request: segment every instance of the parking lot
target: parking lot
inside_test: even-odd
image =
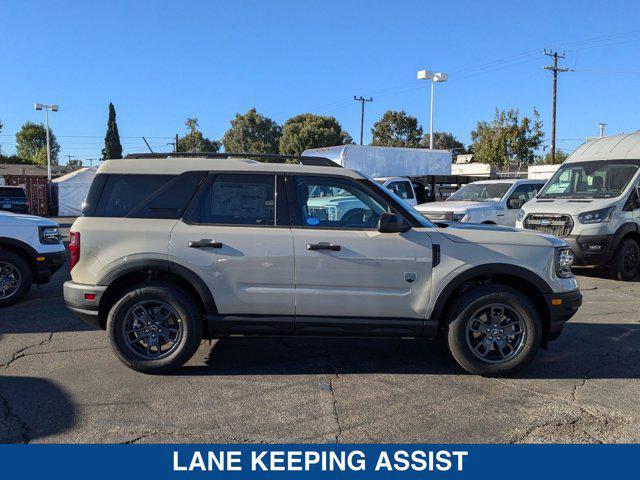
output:
[[[456,366],[439,343],[396,339],[259,339],[233,338],[203,343],[191,361],[174,375],[150,376],[137,373],[123,366],[111,351],[104,333],[84,325],[65,309],[61,285],[68,277],[68,268],[63,268],[48,285],[33,290],[22,303],[0,311],[0,442],[122,442],[260,443],[265,442],[503,442],[639,442],[640,432],[640,282],[623,283],[602,278],[597,270],[578,272],[585,305],[566,326],[563,335],[515,379],[490,379],[469,375]],[[58,219],[67,234],[72,219]]]

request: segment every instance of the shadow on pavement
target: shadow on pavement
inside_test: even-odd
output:
[[[289,338],[238,338],[219,339],[212,347],[205,366],[187,366],[177,371],[176,375],[296,375],[319,374],[399,374],[456,375],[466,374],[454,361],[442,343],[422,340],[395,339]],[[635,379],[640,377],[640,325],[628,324],[598,324],[577,322],[567,324],[563,333],[557,341],[551,342],[548,351],[540,351],[532,363],[516,376],[519,378],[540,379],[564,379],[597,378]]]
[[[53,382],[41,378],[0,376],[0,409],[3,419],[0,423],[0,443],[28,443],[36,439],[64,432],[72,428],[75,424],[76,408],[67,394]]]

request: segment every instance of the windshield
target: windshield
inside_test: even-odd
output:
[[[471,183],[462,187],[457,191],[448,197],[446,201],[498,201],[503,197],[512,185],[511,183]]]
[[[594,161],[563,164],[544,187],[538,197],[543,198],[607,198],[619,196],[624,190],[637,171],[640,161]]]
[[[17,197],[23,198],[26,196],[24,190],[21,188],[4,187],[0,187],[0,198],[4,198]]]

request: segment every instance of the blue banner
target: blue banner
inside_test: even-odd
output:
[[[573,479],[638,478],[637,466],[640,450],[638,445],[395,445],[339,445],[335,446],[299,445],[7,445],[0,445],[0,467],[4,478],[12,478],[119,479],[141,476],[157,479],[170,478],[218,478],[241,479],[308,478],[313,479],[430,478],[499,479],[514,480],[537,479]]]

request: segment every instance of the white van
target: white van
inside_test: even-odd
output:
[[[606,137],[588,141],[573,152],[555,173],[535,199],[526,204],[516,226],[553,234],[566,240],[571,246],[578,264],[607,266],[614,277],[623,280],[633,280],[640,270],[640,183],[640,131],[631,134]]]

